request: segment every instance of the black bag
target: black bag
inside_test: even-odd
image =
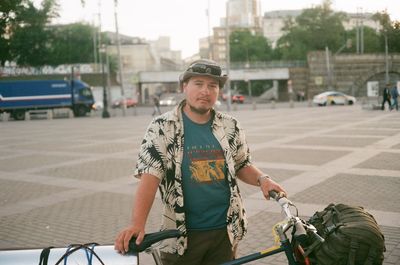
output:
[[[317,230],[319,235],[323,237],[325,241],[312,250],[310,258],[315,260],[318,265],[381,265],[384,258],[385,246],[384,237],[374,217],[363,209],[363,207],[344,205],[346,204],[330,204],[322,212],[317,212],[310,218],[309,222],[314,225]]]

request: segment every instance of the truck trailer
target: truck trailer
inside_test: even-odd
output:
[[[41,110],[60,108],[70,108],[73,112],[75,117],[79,117],[87,115],[92,109],[95,101],[91,89],[89,85],[79,80],[27,80],[22,81],[0,81],[0,113],[7,112],[16,120],[25,120],[25,112],[32,110]]]

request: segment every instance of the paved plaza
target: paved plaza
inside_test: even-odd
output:
[[[0,157],[0,249],[19,248],[38,248],[50,246],[65,246],[71,243],[96,242],[102,244],[112,244],[117,233],[129,223],[133,196],[139,182],[131,176],[145,128],[152,119],[149,108],[147,113],[140,111],[135,115],[119,116],[103,119],[97,115],[84,118],[44,119],[24,121],[0,121],[1,148]],[[256,110],[243,108],[231,112],[241,123],[245,130],[255,164],[284,186],[289,194],[289,198],[298,206],[300,216],[309,216],[333,202],[361,205],[374,215],[383,231],[386,241],[385,265],[400,264],[400,112],[363,110],[359,105],[349,106],[309,107],[305,105],[300,107],[260,107]],[[249,218],[249,232],[239,248],[240,256],[267,248],[274,243],[271,233],[272,226],[282,219],[279,206],[271,201],[266,202],[257,187],[240,184]],[[149,217],[147,232],[157,231],[160,224],[161,203],[158,196]],[[281,265],[286,264],[284,255],[276,255],[250,264],[262,264]],[[148,254],[142,254],[141,264],[154,264]]]

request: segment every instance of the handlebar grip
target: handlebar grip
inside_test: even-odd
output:
[[[156,243],[165,239],[171,238],[175,238],[181,236],[183,233],[178,230],[174,230],[172,229],[170,230],[166,230],[148,234],[145,235],[141,244],[137,245],[136,242],[136,237],[132,237],[130,240],[129,245],[129,252],[133,252],[137,253],[141,252],[145,250],[155,243]]]
[[[279,193],[274,190],[270,190],[272,191],[269,191],[269,196],[275,200],[278,201],[279,199]]]
[[[297,220],[294,225],[295,225],[295,231],[294,236],[297,241],[301,244],[304,245],[306,244],[308,240],[308,236],[303,224],[302,223],[298,218]]]

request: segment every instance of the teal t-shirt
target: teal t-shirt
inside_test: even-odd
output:
[[[226,218],[229,205],[230,195],[229,185],[226,176],[227,170],[223,151],[218,141],[213,134],[211,126],[212,119],[205,124],[198,124],[190,120],[183,112],[184,130],[184,153],[182,166],[183,189],[186,220],[186,225],[189,230],[206,230],[222,228],[226,226]]]

